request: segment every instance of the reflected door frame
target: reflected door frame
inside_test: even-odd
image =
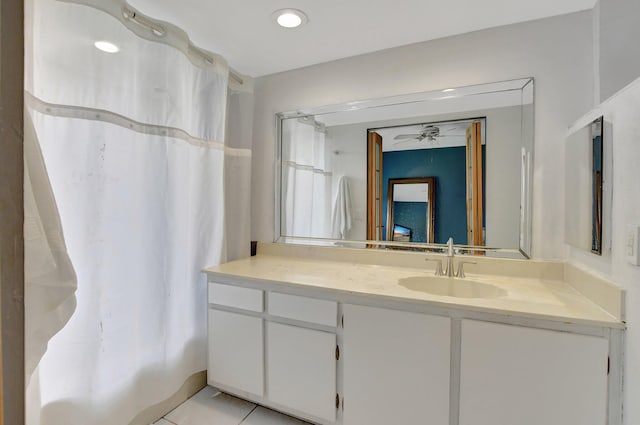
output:
[[[382,164],[383,153],[382,148],[382,136],[374,131],[369,131],[367,137],[367,233],[367,240],[382,240]]]
[[[467,130],[466,135],[466,181],[467,227],[468,245],[483,246],[483,186],[482,177],[483,173],[482,158],[482,126],[480,121],[476,121],[471,124]]]

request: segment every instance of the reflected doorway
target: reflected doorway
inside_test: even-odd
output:
[[[367,237],[371,240],[438,243],[443,244],[452,236],[457,243],[480,246],[486,245],[485,219],[486,117],[372,128],[367,130]],[[418,212],[430,208],[431,213],[417,234],[415,223],[401,223],[398,219],[397,209],[409,206],[412,201],[399,201],[393,198],[399,196],[395,182],[430,178],[430,185],[422,186],[420,190],[433,190],[432,201],[413,204],[411,216],[417,216]],[[401,192],[413,186],[406,186]]]

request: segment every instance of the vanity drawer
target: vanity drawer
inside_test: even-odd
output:
[[[268,312],[270,315],[313,323],[333,327],[337,327],[337,302],[298,296],[273,292],[269,292],[268,297]]]
[[[208,302],[214,304],[257,312],[264,312],[263,291],[257,289],[247,288],[224,284],[209,282],[208,291]]]

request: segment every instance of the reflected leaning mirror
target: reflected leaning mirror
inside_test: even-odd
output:
[[[422,178],[407,178],[389,179],[387,194],[386,217],[386,241],[409,242],[434,243],[434,235],[435,185],[435,177],[424,177]]]
[[[438,248],[452,236],[457,247],[479,247],[474,254],[529,258],[531,250],[531,210],[534,127],[533,78],[515,80],[347,103],[278,114],[278,139],[276,181],[276,241],[370,247],[393,245]],[[397,182],[426,178],[431,181],[405,186]],[[417,190],[432,192],[432,198],[418,199]],[[377,244],[358,243],[377,240]]]

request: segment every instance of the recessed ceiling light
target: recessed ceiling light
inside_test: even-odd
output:
[[[305,13],[299,10],[295,9],[281,9],[274,12],[273,15],[277,23],[281,26],[285,28],[296,28],[309,21]]]
[[[443,90],[441,91],[445,93],[455,91],[455,89],[451,88],[446,89]]]
[[[120,49],[114,44],[110,42],[106,41],[96,41],[94,44],[95,47],[100,50],[107,53],[115,53],[119,51]]]

